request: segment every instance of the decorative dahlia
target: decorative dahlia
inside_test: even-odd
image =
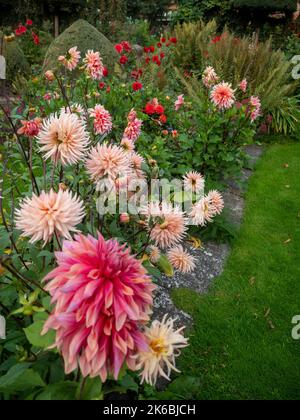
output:
[[[99,233],[97,239],[91,236],[77,235],[73,241],[64,241],[62,252],[56,252],[57,266],[45,279],[47,283],[46,288],[52,297],[52,303],[55,307],[45,324],[41,334],[45,334],[50,328],[56,330],[56,346],[62,354],[65,364],[65,371],[67,375],[79,366],[83,376],[100,377],[104,383],[110,373],[116,380],[125,361],[130,369],[135,369],[135,361],[134,356],[137,352],[147,350],[145,339],[139,328],[143,323],[147,322],[151,313],[152,299],[152,293],[155,288],[140,261],[130,254],[130,250],[112,239],[106,241]]]
[[[88,50],[85,56],[84,62],[86,65],[86,70],[87,72],[93,79],[98,80],[102,79],[104,70],[102,59],[99,52],[95,52],[92,50]]]
[[[235,100],[234,91],[229,83],[228,83],[223,82],[218,84],[213,87],[211,92],[210,95],[212,102],[220,109],[229,109],[234,104]]]
[[[254,122],[261,114],[261,103],[260,99],[256,96],[251,96],[249,103],[250,109],[250,116],[251,122]]]
[[[32,198],[25,198],[21,205],[20,209],[16,210],[16,228],[23,231],[22,236],[31,237],[30,242],[33,243],[43,239],[44,245],[50,241],[55,233],[60,237],[71,239],[70,232],[77,232],[76,226],[81,223],[84,216],[84,209],[83,202],[69,191],[63,191],[61,188],[58,193],[51,189],[49,193],[43,192],[38,196],[33,194]]]
[[[240,90],[244,93],[246,92],[248,83],[246,79],[244,79],[240,82],[239,86]]]
[[[40,130],[42,124],[42,120],[40,118],[36,118],[32,120],[21,120],[22,127],[18,129],[17,133],[28,137],[33,137],[37,136]]]
[[[184,187],[185,190],[194,192],[196,193],[204,190],[205,182],[203,176],[199,173],[195,171],[190,171],[183,177]]]
[[[178,111],[184,103],[184,95],[182,94],[178,96],[176,101],[175,102],[175,110]]]
[[[96,134],[100,134],[101,135],[105,133],[109,133],[112,129],[112,119],[110,114],[103,106],[98,104],[94,108],[89,110],[90,114],[91,117],[94,118],[94,127]]]
[[[84,121],[75,114],[72,114],[64,111],[58,116],[54,114],[44,121],[42,128],[38,136],[38,139],[41,145],[41,152],[44,153],[44,158],[47,159],[51,158],[55,163],[59,160],[65,165],[77,163],[83,158],[89,144],[89,136]]]
[[[212,190],[207,194],[207,198],[209,202],[209,204],[211,211],[214,215],[217,214],[221,214],[222,211],[224,207],[224,201],[222,196],[218,191],[214,190]]]
[[[190,254],[186,251],[185,251],[181,245],[178,246],[169,250],[167,254],[168,259],[174,268],[185,274],[185,273],[189,273],[195,269],[195,257]]]
[[[142,120],[138,119],[137,117],[136,110],[132,109],[129,114],[127,120],[128,118],[128,123],[123,136],[133,141],[136,141],[140,135],[141,131],[142,124]]]
[[[193,206],[189,215],[191,218],[192,222],[196,225],[205,226],[207,222],[211,222],[213,217],[215,214],[211,205],[210,201],[207,196],[205,196],[195,204]]]
[[[187,220],[178,206],[173,207],[172,204],[165,203],[151,202],[145,212],[147,216],[147,222],[151,240],[154,241],[157,246],[164,249],[172,246],[182,241],[187,229]]]
[[[86,167],[88,172],[96,183],[104,177],[108,177],[110,180],[114,181],[120,176],[126,176],[130,171],[132,169],[130,160],[128,158],[128,154],[120,147],[116,145],[109,145],[105,143],[103,144],[99,144],[91,150],[86,163]]]
[[[60,61],[68,70],[73,71],[77,66],[79,62],[81,55],[82,54],[78,51],[77,46],[76,46],[69,49],[67,54],[65,55],[67,56],[59,56],[58,61]]]
[[[219,78],[216,73],[214,68],[210,66],[208,66],[204,71],[202,78],[203,84],[208,88],[209,88],[217,82]]]
[[[188,339],[183,336],[182,332],[185,327],[182,327],[176,330],[174,326],[175,319],[169,318],[168,320],[166,314],[161,322],[157,320],[153,321],[150,327],[147,327],[144,332],[147,341],[148,347],[147,351],[141,351],[137,356],[137,361],[136,370],[142,370],[141,375],[141,383],[145,382],[155,386],[158,376],[163,376],[165,379],[170,380],[170,375],[172,370],[179,372],[175,366],[175,358],[180,355],[180,349],[186,347],[188,344]]]

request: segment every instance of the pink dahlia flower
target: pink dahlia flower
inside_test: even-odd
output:
[[[183,94],[178,96],[176,101],[175,102],[175,110],[178,111],[184,103],[184,96]]]
[[[102,59],[99,52],[94,52],[93,50],[89,50],[86,54],[84,61],[85,65],[86,63],[86,68],[87,72],[93,79],[97,80],[101,80],[103,76],[104,68],[103,64]]]
[[[26,198],[22,203],[20,207],[16,212],[16,228],[23,231],[22,236],[31,237],[30,242],[33,243],[43,239],[44,245],[50,241],[55,233],[60,237],[71,239],[71,232],[77,232],[76,226],[81,223],[84,216],[84,209],[83,202],[75,196],[72,196],[71,192],[60,189],[58,193],[52,190],[48,193],[43,191],[39,196],[33,194],[32,198]]]
[[[58,61],[60,61],[68,70],[73,71],[77,66],[81,57],[81,53],[78,51],[77,46],[76,46],[69,49],[67,54],[65,55],[67,56],[59,56]]]
[[[98,104],[94,108],[89,110],[90,114],[91,117],[94,118],[94,127],[96,134],[98,134],[102,135],[106,133],[109,133],[112,129],[112,119],[110,114],[103,106]]]
[[[73,241],[64,241],[62,252],[57,252],[56,256],[58,267],[48,274],[45,280],[49,281],[45,288],[51,293],[54,309],[45,324],[42,333],[46,333],[50,329],[56,330],[56,346],[62,354],[65,364],[65,373],[70,373],[79,366],[83,376],[100,377],[104,383],[110,373],[116,380],[125,361],[130,369],[135,369],[135,361],[133,357],[137,352],[148,349],[144,337],[139,328],[143,324],[148,321],[152,304],[152,293],[155,288],[140,261],[130,254],[130,250],[112,239],[106,241],[100,233],[96,239],[91,236],[77,235]]]
[[[231,108],[235,101],[234,91],[229,83],[228,83],[223,82],[218,84],[213,87],[211,92],[210,95],[212,102],[220,109],[227,109]]]
[[[135,148],[134,142],[128,138],[124,137],[123,137],[121,141],[121,145],[124,150],[128,152],[133,152]]]
[[[214,68],[210,66],[205,69],[203,74],[202,77],[203,85],[204,83],[205,87],[209,88],[217,82],[219,78],[216,73]]]
[[[103,144],[99,144],[91,150],[86,163],[86,167],[88,172],[94,181],[97,182],[103,178],[107,176],[110,180],[115,181],[119,176],[123,176],[128,174],[132,168],[128,155],[124,150],[124,149],[116,145],[109,145],[105,143]]]
[[[195,268],[195,257],[190,254],[186,251],[185,251],[181,245],[178,246],[169,250],[167,254],[168,259],[174,268],[179,271],[183,273],[188,273],[192,272]]]
[[[178,206],[173,207],[170,203],[162,203],[154,202],[149,204],[148,209],[142,212],[146,213],[148,228],[151,240],[155,242],[156,245],[163,249],[170,247],[182,241],[187,230],[187,220],[184,215],[184,213],[180,210]]]
[[[248,83],[246,79],[244,79],[240,82],[239,86],[240,90],[244,93],[246,92]]]
[[[261,103],[260,99],[256,96],[251,96],[249,103],[250,109],[250,116],[251,122],[254,122],[261,114]]]
[[[124,137],[128,138],[129,140],[136,141],[140,135],[141,131],[142,124],[142,120],[138,119],[137,116],[136,112],[133,108],[129,113],[128,118],[128,123],[123,136]]]
[[[51,158],[55,163],[60,160],[63,165],[73,164],[79,162],[85,155],[85,153],[89,144],[89,136],[84,121],[75,114],[73,114],[66,112],[61,112],[60,116],[53,114],[48,119],[43,122],[43,126],[38,136],[38,139],[41,145],[41,152],[44,153],[44,158],[47,159]]]
[[[34,137],[38,135],[42,124],[42,120],[40,118],[36,118],[32,120],[21,120],[22,127],[18,129],[18,134],[21,134],[28,137]]]

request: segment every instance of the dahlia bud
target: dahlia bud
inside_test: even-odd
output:
[[[49,70],[47,71],[46,71],[44,75],[46,79],[50,82],[54,81],[55,79],[54,73],[50,70]]]
[[[168,135],[168,130],[163,130],[162,133],[165,137],[166,136]]]
[[[59,183],[59,189],[63,191],[65,191],[69,188],[63,183]]]
[[[157,161],[153,159],[149,159],[149,164],[152,166],[156,166],[157,165]]]
[[[130,217],[128,213],[122,213],[120,216],[120,222],[125,224],[129,223],[130,219]]]
[[[173,130],[172,133],[172,137],[175,138],[179,135],[178,134],[177,130]]]

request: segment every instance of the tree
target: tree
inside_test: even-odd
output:
[[[151,1],[147,0],[128,0],[127,5],[127,15],[133,18],[140,18],[149,20],[152,27],[158,20],[162,18],[164,14],[168,9],[172,1],[170,0]]]

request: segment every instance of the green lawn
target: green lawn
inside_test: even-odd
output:
[[[190,336],[190,347],[184,351],[178,365],[185,374],[201,377],[202,385],[195,399],[300,399],[300,342],[291,339],[292,317],[300,313],[300,144],[291,144],[272,145],[258,164],[255,173],[251,179],[246,198],[246,207],[243,224],[225,268],[223,275],[215,280],[213,287],[208,295],[201,295],[186,289],[174,290],[173,296],[175,302],[180,308],[193,315],[195,326]]]

